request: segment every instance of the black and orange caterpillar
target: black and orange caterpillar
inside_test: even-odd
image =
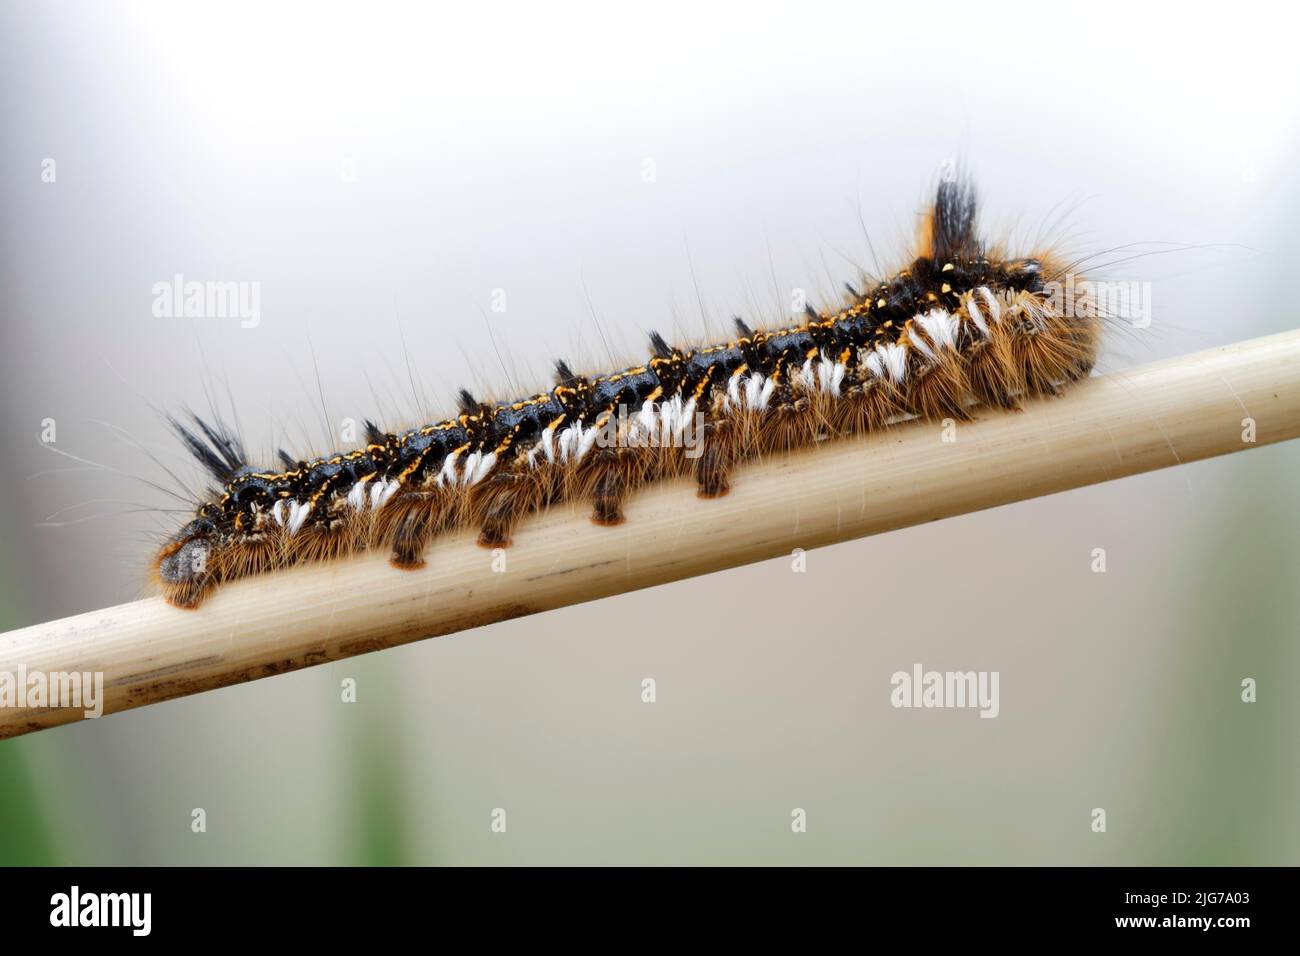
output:
[[[824,438],[884,427],[908,417],[965,419],[975,403],[1015,408],[1022,397],[1050,394],[1089,373],[1097,356],[1101,322],[1089,309],[1064,309],[1051,291],[1068,266],[1045,252],[1013,258],[979,240],[973,187],[961,180],[940,183],[910,266],[862,291],[850,286],[838,311],[808,311],[800,323],[756,330],[737,318],[734,340],[697,348],[677,347],[653,333],[648,362],[590,378],[557,361],[554,388],[516,401],[487,404],[462,391],[456,416],[435,424],[390,433],[366,421],[365,447],[302,461],[280,451],[281,470],[254,468],[230,430],[194,417],[192,425],[171,422],[191,452],[220,484],[190,522],[167,541],[155,560],[158,577],[169,602],[192,609],[221,582],[368,548],[388,548],[396,568],[419,568],[431,538],[453,527],[475,526],[484,547],[505,547],[522,516],[561,499],[591,500],[595,523],[621,523],[623,500],[643,483],[692,471],[702,498],[724,495],[734,466],[747,457],[809,445]]]

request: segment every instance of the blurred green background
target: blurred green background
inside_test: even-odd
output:
[[[60,3],[2,7],[3,350],[0,371],[0,630],[135,599],[156,534],[181,519],[136,510],[167,499],[127,477],[72,469],[33,440],[45,417],[58,421],[59,448],[135,475],[166,479],[136,443],[193,478],[153,407],[206,406],[205,387],[233,393],[250,448],[323,446],[314,370],[325,380],[329,419],[418,416],[464,383],[543,382],[550,357],[605,362],[587,298],[617,352],[640,356],[645,328],[701,336],[694,278],[714,329],[733,312],[774,320],[783,288],[805,281],[813,298],[869,260],[857,207],[883,256],[901,249],[919,199],[945,157],[966,156],[980,178],[989,224],[1029,238],[1063,212],[1068,225],[1048,232],[1067,248],[1093,252],[1140,240],[1208,246],[1116,265],[1114,277],[1152,282],[1153,328],[1111,341],[1107,370],[1300,326],[1281,277],[1300,251],[1294,220],[1297,92],[1291,55],[1250,24],[1183,23],[1118,7],[1094,14],[1124,27],[1076,62],[1041,41],[1058,15],[1035,5],[997,27],[964,6],[873,14],[859,25],[816,5],[779,18],[729,10],[549,13],[456,11],[410,24],[396,11]],[[799,575],[786,558],[0,742],[0,864],[876,863],[1293,864],[1300,862],[1299,659],[1300,444],[1288,443],[815,551]],[[1000,671],[1001,715],[892,709],[889,676],[918,662],[931,669]],[[150,287],[175,275],[261,283],[261,323],[155,319]],[[1024,54],[969,83],[967,43],[998,39]],[[852,55],[867,34],[889,36],[869,61]],[[1240,702],[1244,677],[1258,680],[1258,702]],[[1107,809],[1107,832],[1090,831],[1092,808]],[[935,59],[922,70],[912,56],[922,38]],[[807,833],[791,833],[792,809],[807,810]],[[488,312],[496,288],[510,296],[505,314]],[[41,182],[42,159],[57,159],[57,182]],[[1095,547],[1107,549],[1107,573],[1090,571]],[[657,702],[641,702],[643,678],[656,679]],[[345,678],[357,680],[357,703],[340,700]],[[193,809],[206,811],[207,832],[191,832]],[[409,395],[403,341],[418,378]]]

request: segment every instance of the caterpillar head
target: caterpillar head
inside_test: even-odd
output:
[[[160,552],[157,562],[157,573],[169,602],[180,607],[195,608],[216,582],[212,561],[215,541],[215,526],[207,516],[200,516],[189,523],[170,539]]]

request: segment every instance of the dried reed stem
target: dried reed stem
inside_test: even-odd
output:
[[[978,421],[957,425],[955,442],[945,442],[940,424],[912,423],[866,437],[826,443],[812,451],[743,466],[728,497],[699,501],[686,481],[650,488],[627,502],[627,523],[614,529],[591,525],[587,506],[562,506],[525,522],[515,534],[504,574],[493,571],[493,554],[476,546],[471,531],[436,539],[422,571],[395,571],[382,554],[369,554],[226,584],[195,611],[178,610],[155,598],[0,634],[0,672],[103,672],[104,710],[108,713],[448,633],[837,542],[1300,436],[1300,330],[1169,360],[1078,384],[1062,398],[1033,402],[1022,413],[978,410]],[[81,718],[80,709],[0,707],[0,736],[13,736]],[[1247,417],[1254,421],[1254,444],[1244,439]]]

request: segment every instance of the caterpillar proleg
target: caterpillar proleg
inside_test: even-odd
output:
[[[1097,358],[1101,321],[1085,301],[1065,304],[1055,292],[1069,265],[1043,249],[1017,255],[985,243],[978,234],[975,191],[967,181],[954,179],[940,183],[911,262],[887,278],[847,288],[839,309],[808,312],[798,321],[760,329],[736,318],[733,339],[698,347],[675,345],[653,332],[647,361],[606,373],[585,376],[559,360],[551,389],[505,402],[484,401],[462,390],[454,417],[417,427],[389,431],[367,420],[364,446],[303,461],[281,451],[278,469],[254,467],[234,431],[213,420],[172,421],[183,442],[218,484],[190,521],[166,542],[156,558],[156,575],[169,602],[195,608],[221,582],[365,549],[386,549],[395,568],[421,568],[433,539],[450,528],[473,525],[485,547],[506,547],[523,516],[561,500],[589,501],[592,521],[607,526],[623,522],[623,502],[645,483],[690,473],[702,499],[727,494],[737,464],[756,455],[787,451],[908,419],[966,419],[977,404],[1013,408],[1025,397],[1052,394],[1090,372]]]

